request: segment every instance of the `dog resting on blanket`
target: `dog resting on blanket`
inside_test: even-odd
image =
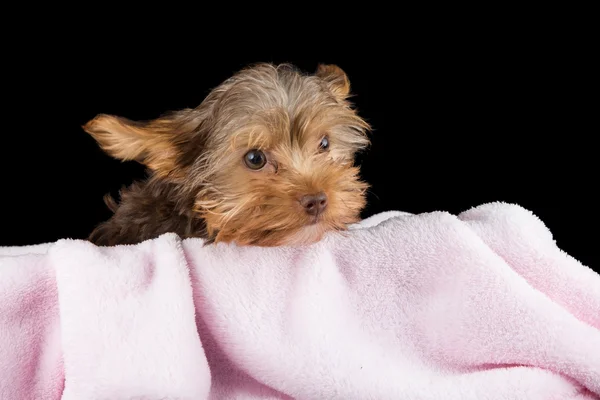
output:
[[[359,179],[359,169],[353,165],[355,153],[367,146],[369,125],[351,108],[349,79],[338,66],[321,65],[314,75],[305,75],[289,65],[258,64],[240,71],[213,90],[198,107],[173,112],[151,121],[137,122],[116,116],[100,115],[83,126],[107,153],[120,160],[135,160],[147,166],[151,175],[145,182],[137,182],[122,191],[119,205],[109,196],[105,201],[115,215],[94,230],[89,239],[97,245],[132,244],[170,232],[183,238],[200,237],[216,242],[235,242],[239,245],[271,246],[312,243],[319,240],[325,232],[346,229],[348,225],[357,221],[365,203],[366,184]]]
[[[170,233],[134,245],[99,247],[84,240],[65,240],[28,248],[0,248],[0,398],[32,400],[126,399],[263,400],[269,399],[410,400],[588,400],[600,398],[600,276],[556,247],[550,231],[529,211],[507,204],[485,204],[455,216],[441,212],[411,215],[390,212],[364,221],[343,235],[331,231],[320,241],[305,248],[245,246],[221,243],[205,247],[203,239],[184,239]]]

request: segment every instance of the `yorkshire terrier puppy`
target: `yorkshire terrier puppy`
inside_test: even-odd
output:
[[[273,246],[310,244],[320,240],[325,232],[346,230],[347,225],[358,221],[365,202],[366,183],[361,181],[358,168],[354,164],[355,153],[368,145],[369,124],[356,113],[349,101],[350,87],[346,72],[334,65],[320,65],[314,74],[306,74],[287,64],[277,65],[262,63],[243,69],[212,90],[198,107],[172,112],[154,120],[138,122],[115,116],[100,114],[83,127],[109,155],[121,160],[134,160],[148,167],[150,177],[121,191],[119,204],[107,194],[104,200],[114,215],[91,233],[89,240],[98,245],[134,244],[172,231],[183,238],[198,237],[206,239],[206,243],[233,242],[239,245]]]

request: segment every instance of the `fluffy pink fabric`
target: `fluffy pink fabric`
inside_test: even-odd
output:
[[[433,400],[530,399],[600,399],[600,276],[557,248],[548,229],[534,215],[518,206],[496,203],[483,205],[456,216],[441,212],[413,215],[388,213],[373,217],[345,234],[331,234],[318,244],[303,248],[243,248],[230,245],[203,246],[201,240],[181,240],[171,233],[135,246],[97,247],[85,241],[63,240],[38,246],[0,248],[0,399],[429,399]]]

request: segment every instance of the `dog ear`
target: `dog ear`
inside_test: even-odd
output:
[[[344,99],[349,95],[350,91],[350,83],[348,78],[345,72],[341,68],[336,65],[332,65],[320,64],[318,67],[315,75],[320,78],[324,80],[327,84],[332,92],[338,97]]]
[[[103,114],[99,115],[84,125],[83,129],[92,136],[106,153],[115,158],[124,161],[133,160],[145,165],[160,176],[177,177],[185,172],[178,165],[178,161],[185,146],[191,139],[192,133],[200,124],[200,120],[190,109],[186,109],[166,115],[157,119],[145,122],[137,122],[125,118]]]

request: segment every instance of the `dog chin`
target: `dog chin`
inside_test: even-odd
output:
[[[294,246],[300,246],[309,245],[318,242],[323,236],[326,231],[324,224],[320,222],[315,222],[305,226],[301,228],[295,233],[285,240],[285,244],[284,242],[283,245]]]

